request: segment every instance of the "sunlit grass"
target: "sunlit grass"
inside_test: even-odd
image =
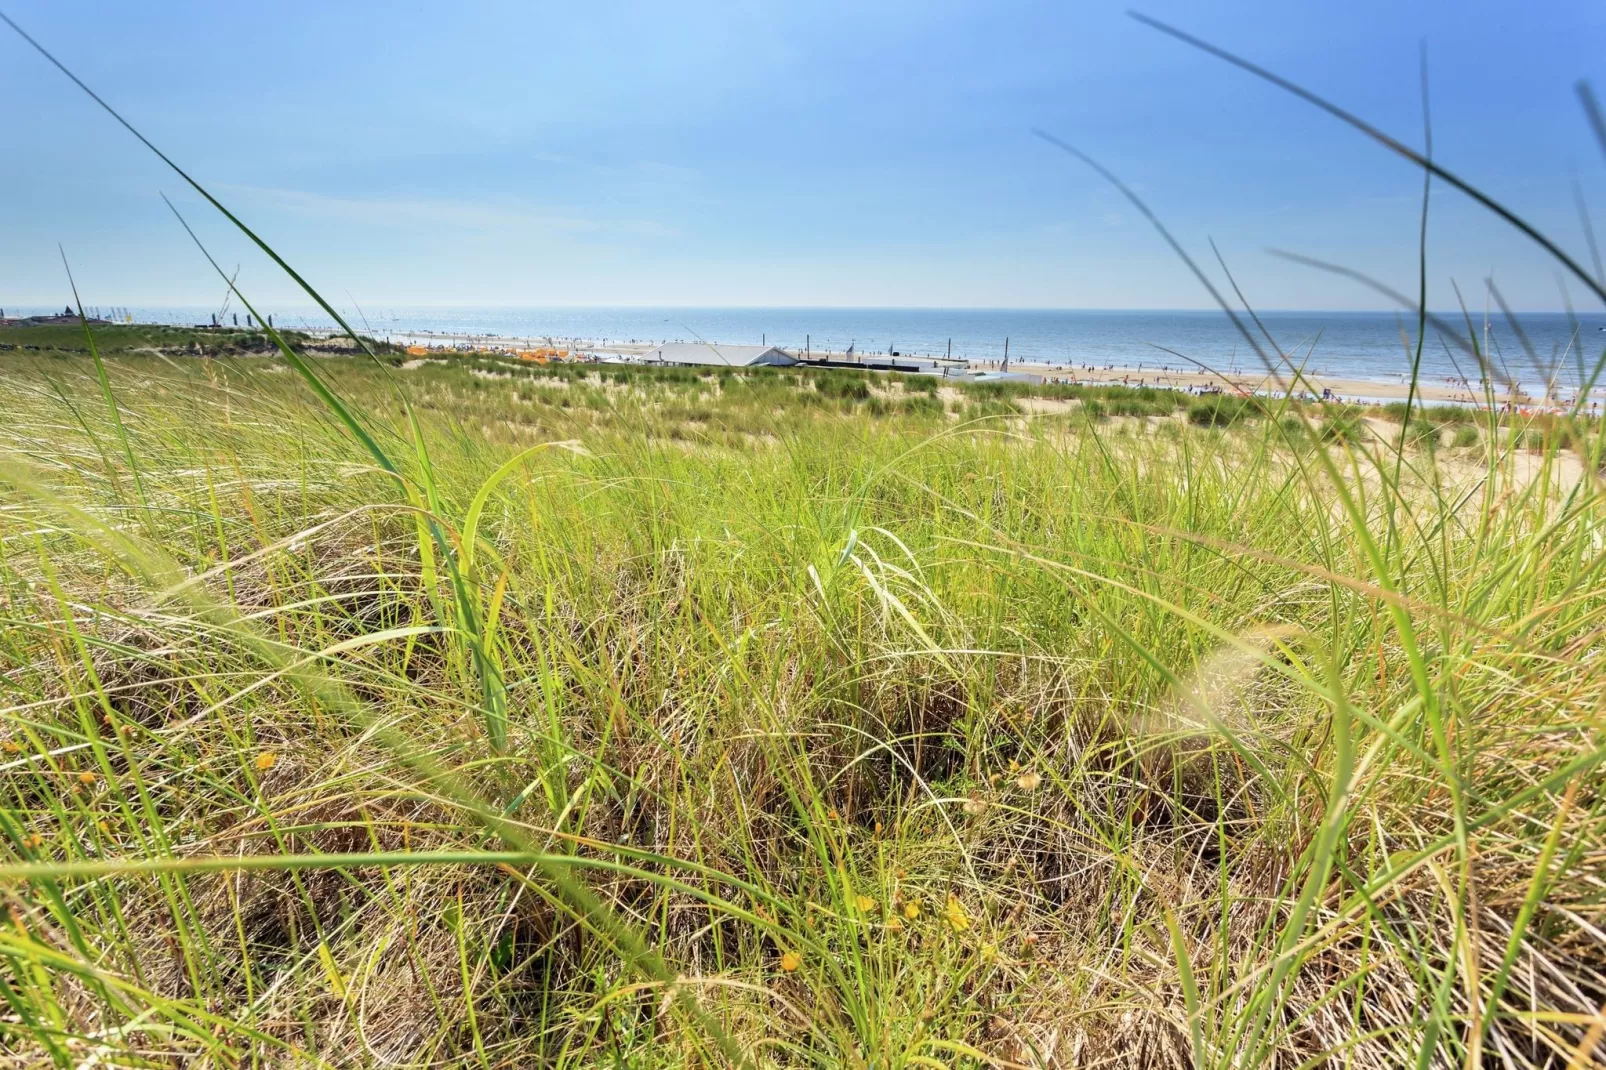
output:
[[[397,462],[404,485],[434,487],[413,500],[278,363],[146,359],[105,361],[127,452],[89,364],[14,366],[4,378],[5,741],[8,1047],[55,1060],[486,1064],[719,1061],[717,1032],[755,1063],[853,1065],[1299,1063],[1325,1054],[1357,1066],[1397,1065],[1430,1040],[1455,1063],[1478,1047],[1519,1065],[1566,1061],[1600,1002],[1601,726],[1598,439],[1591,429],[1519,466],[1524,442],[1485,435],[1474,463],[1413,449],[1396,486],[1390,442],[1323,438],[1259,416],[1212,428],[1175,405],[1167,417],[974,412],[1009,399],[934,395],[875,378],[568,370],[534,375],[464,364],[401,371],[422,449],[377,368],[338,360],[320,370]],[[417,517],[433,514],[482,614],[480,631],[506,690],[506,746],[493,739],[451,583]],[[624,928],[610,929],[551,881],[565,872]],[[640,967],[626,930],[664,959],[664,975]]]

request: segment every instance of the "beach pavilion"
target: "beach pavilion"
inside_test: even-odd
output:
[[[641,359],[645,363],[673,365],[744,367],[764,365],[787,366],[799,363],[796,358],[776,347],[757,345],[730,345],[701,342],[678,342],[661,345],[643,355]]]

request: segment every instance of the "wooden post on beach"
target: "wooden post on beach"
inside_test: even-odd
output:
[[[1008,371],[1009,356],[1009,338],[1006,336],[1004,347],[1004,353],[1001,371],[1006,372]]]
[[[946,360],[951,361],[952,357],[951,358],[952,341],[950,336],[947,342]]]
[[[805,359],[810,359],[811,355],[811,335],[806,334]]]

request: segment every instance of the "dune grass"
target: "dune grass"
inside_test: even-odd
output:
[[[528,373],[463,362],[389,373],[349,358],[324,361],[319,372],[399,468],[389,475],[282,361],[107,358],[116,421],[88,364],[44,359],[7,365],[0,525],[7,926],[0,938],[5,1048],[41,1063],[284,1065],[1334,1065],[1565,1064],[1584,1044],[1605,993],[1603,834],[1599,437],[1591,428],[1542,446],[1540,473],[1519,469],[1515,437],[1485,437],[1478,470],[1447,475],[1433,452],[1391,453],[1389,443],[1297,434],[1287,419],[1097,418],[1089,413],[970,415],[1005,398],[938,399],[867,377],[581,370]],[[506,688],[499,741],[474,660],[479,647]],[[451,554],[476,618],[474,635],[441,553]],[[1583,461],[1578,481],[1554,478],[1564,450]]]
[[[270,354],[276,351],[270,336],[262,330],[223,328],[198,328],[143,323],[95,325],[96,347],[105,355],[241,356]],[[88,356],[90,351],[80,324],[43,324],[39,325],[8,325],[0,329],[0,353],[18,352],[41,355]],[[343,340],[318,337],[299,331],[287,330],[281,333],[293,344],[302,349],[344,349],[350,346]],[[394,352],[396,347],[373,342],[381,351]]]

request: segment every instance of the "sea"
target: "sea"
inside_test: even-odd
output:
[[[1012,362],[1147,369],[1192,367],[1192,361],[1222,372],[1259,370],[1263,361],[1232,321],[1220,311],[1012,309],[742,307],[738,308],[604,307],[367,307],[341,311],[358,330],[399,341],[437,333],[485,339],[579,341],[592,348],[627,342],[702,341],[732,344],[771,344],[787,349],[931,356],[998,362],[1007,352]],[[1426,333],[1421,356],[1423,381],[1478,382],[1480,366],[1469,350],[1473,338],[1500,380],[1515,381],[1534,394],[1550,382],[1565,391],[1590,378],[1606,353],[1606,314],[1531,313],[1468,318],[1456,312],[1436,314]],[[1260,311],[1260,327],[1240,316],[1264,351],[1266,335],[1311,373],[1378,382],[1399,382],[1409,377],[1417,325],[1414,314],[1370,311]],[[208,323],[218,308],[134,308],[115,310],[139,322]],[[333,328],[330,317],[314,308],[266,308],[281,327]],[[224,310],[223,323],[246,320],[237,310]],[[11,315],[53,312],[58,309],[14,309]]]

